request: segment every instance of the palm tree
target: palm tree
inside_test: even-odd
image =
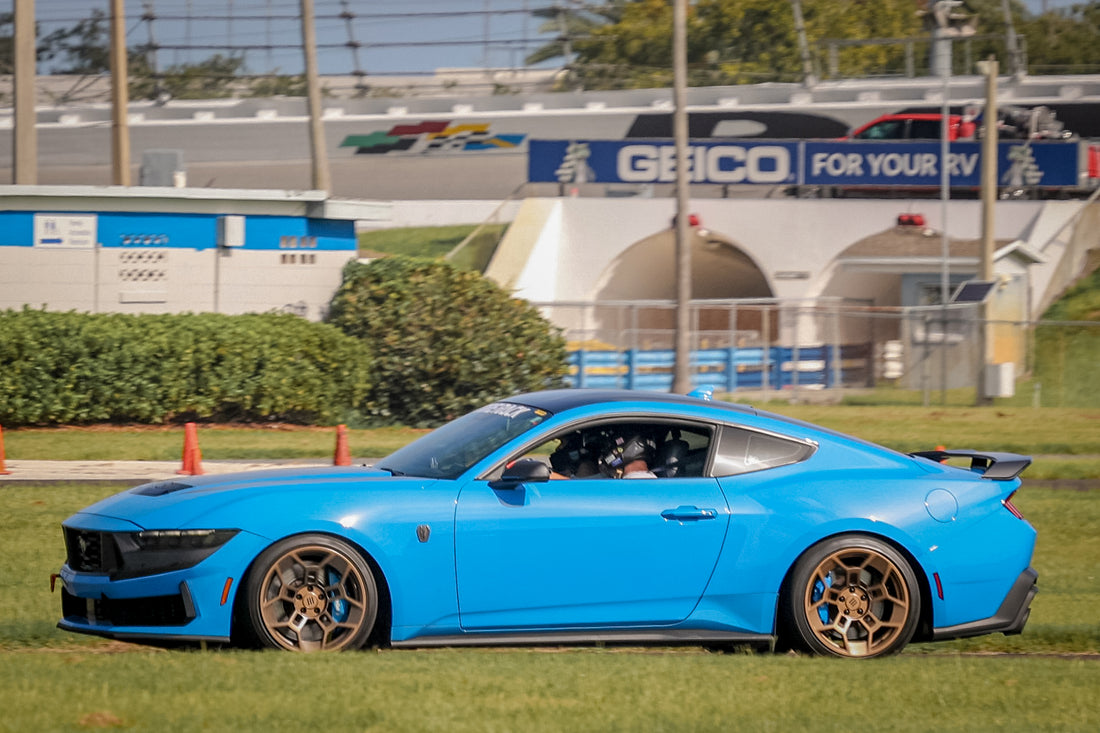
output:
[[[611,0],[598,4],[584,2],[580,0],[560,0],[553,5],[532,11],[532,15],[543,20],[539,28],[539,33],[557,33],[557,37],[534,51],[525,58],[526,65],[534,65],[551,59],[563,58],[563,66],[569,67],[573,60],[572,41],[586,37],[596,28],[604,25],[618,23],[622,17],[622,9],[630,0]]]

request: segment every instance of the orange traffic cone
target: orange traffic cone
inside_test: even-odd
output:
[[[337,426],[337,433],[336,444],[333,461],[333,466],[350,466],[351,462],[348,442],[346,425],[341,424]]]
[[[191,422],[185,423],[185,434],[184,445],[182,455],[182,468],[175,473],[183,475],[202,475],[204,472],[202,468],[201,461],[202,457],[198,442],[197,429],[196,423]]]
[[[934,450],[941,451],[945,451],[946,449],[944,445],[937,445]],[[947,459],[945,458],[940,461],[940,463],[947,463]]]
[[[12,472],[6,470],[5,463],[5,455],[3,437],[3,429],[0,425],[0,475],[8,475]]]

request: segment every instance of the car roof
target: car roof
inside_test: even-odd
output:
[[[640,404],[670,404],[700,406],[733,412],[739,414],[758,414],[755,408],[721,401],[705,400],[687,395],[629,390],[588,389],[579,388],[542,391],[522,394],[507,398],[506,402],[516,402],[555,413],[595,404],[629,402]]]
[[[575,408],[594,405],[630,402],[640,406],[680,405],[700,407],[730,414],[731,421],[734,416],[749,415],[772,422],[777,430],[782,425],[807,431],[814,441],[824,438],[838,439],[876,452],[900,456],[905,454],[858,437],[802,420],[745,405],[716,400],[705,400],[687,395],[641,391],[572,388],[519,394],[501,401],[516,403],[558,414]]]

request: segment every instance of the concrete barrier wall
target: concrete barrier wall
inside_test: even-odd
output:
[[[739,268],[758,268],[775,298],[812,298],[824,295],[864,298],[877,305],[919,305],[901,302],[901,292],[892,292],[893,302],[884,302],[876,278],[923,272],[936,282],[941,272],[940,242],[944,225],[951,241],[969,242],[980,238],[980,201],[950,201],[946,223],[942,222],[940,202],[925,200],[692,200],[691,211],[700,217],[704,233],[694,246],[724,248]],[[527,199],[486,274],[503,286],[536,303],[599,301],[601,289],[631,249],[663,233],[669,234],[663,254],[651,248],[644,268],[633,273],[644,280],[636,290],[638,298],[669,298],[669,288],[675,277],[674,241],[669,230],[676,204],[673,199],[558,199]],[[1038,317],[1048,300],[1047,293],[1061,291],[1070,276],[1062,258],[1080,261],[1083,252],[1100,247],[1100,231],[1088,226],[1094,215],[1084,215],[1085,201],[1006,201],[997,203],[995,239],[1028,249],[1040,262],[1030,262],[1030,317]],[[880,268],[868,267],[845,280],[847,292],[826,292],[838,274],[838,258],[851,244],[896,228],[899,214],[921,213],[925,220],[926,256],[895,257],[884,251]],[[952,276],[974,277],[979,265],[976,257],[954,253],[948,263]],[[733,290],[713,297],[738,298],[747,294]]]

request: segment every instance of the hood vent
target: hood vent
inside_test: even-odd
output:
[[[192,485],[176,481],[162,481],[143,485],[133,490],[133,493],[146,496],[162,496],[182,490],[192,488]]]

